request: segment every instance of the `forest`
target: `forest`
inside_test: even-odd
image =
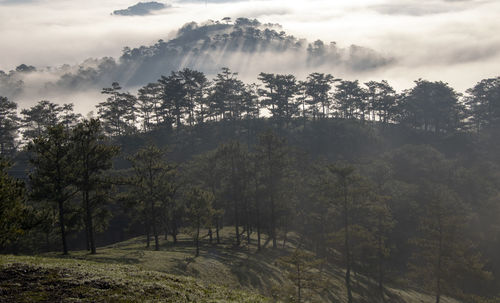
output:
[[[256,83],[246,83],[238,78],[238,73],[223,67],[212,80],[202,72],[186,68],[167,75],[142,87],[135,93],[125,92],[117,81],[102,90],[103,100],[86,116],[75,112],[72,104],[57,104],[45,99],[28,108],[18,109],[18,105],[6,97],[0,97],[0,252],[14,254],[39,254],[54,251],[67,255],[80,249],[98,255],[100,247],[144,235],[144,246],[153,251],[162,250],[162,238],[176,245],[180,234],[189,234],[193,257],[202,256],[206,245],[217,247],[222,241],[221,230],[231,229],[231,244],[235,250],[243,250],[253,242],[258,252],[284,249],[289,241],[294,243],[295,250],[275,261],[285,269],[295,286],[293,297],[282,301],[307,302],[308,293],[331,287],[328,280],[321,278],[322,268],[332,265],[342,269],[346,302],[357,302],[352,290],[359,276],[370,277],[378,292],[371,302],[390,302],[390,286],[415,287],[432,295],[437,303],[448,297],[465,302],[500,302],[500,172],[500,77],[481,80],[462,94],[444,82],[418,79],[411,88],[398,92],[386,81],[361,82],[341,79],[326,73],[313,73],[301,80],[290,74],[259,73]]]

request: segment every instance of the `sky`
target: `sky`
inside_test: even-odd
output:
[[[158,40],[171,38],[177,29],[187,22],[193,21],[201,23],[209,19],[219,20],[226,16],[256,18],[262,22],[280,23],[288,34],[313,41],[319,39],[326,42],[335,41],[340,46],[347,47],[352,44],[371,48],[385,56],[395,58],[395,63],[389,67],[362,74],[342,74],[344,78],[367,80],[387,79],[399,90],[410,87],[415,79],[442,80],[462,92],[482,79],[500,75],[500,1],[496,0],[245,0],[238,1],[220,0],[158,1],[171,6],[148,16],[112,16],[111,12],[136,4],[137,0],[0,0],[0,70],[8,71],[23,63],[40,67],[78,64],[90,57],[119,56],[124,46],[134,47],[151,44]]]

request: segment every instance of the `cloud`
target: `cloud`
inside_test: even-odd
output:
[[[0,5],[6,4],[7,5],[16,5],[35,2],[39,1],[37,0],[0,0]]]

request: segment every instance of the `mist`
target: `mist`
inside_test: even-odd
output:
[[[239,73],[241,78],[250,82],[257,81],[258,72],[292,73],[301,78],[314,71],[328,72],[345,79],[375,80],[386,79],[399,90],[411,87],[415,79],[443,80],[462,92],[484,78],[496,76],[500,60],[500,38],[496,34],[500,29],[497,13],[500,8],[500,2],[484,0],[456,1],[435,0],[415,1],[376,0],[346,1],[305,0],[285,1],[248,0],[244,1],[179,1],[161,2],[167,5],[164,9],[152,11],[146,16],[115,16],[111,12],[135,5],[135,1],[67,1],[58,0],[0,1],[0,36],[2,40],[0,69],[7,73],[21,64],[34,65],[38,72],[19,74],[9,81],[24,81],[24,89],[12,98],[24,108],[42,99],[48,99],[58,102],[74,102],[77,110],[87,113],[96,104],[104,99],[99,93],[100,89],[114,81],[131,79],[114,79],[116,74],[103,72],[97,80],[93,78],[78,87],[65,86],[60,80],[64,74],[77,74],[85,66],[108,62],[112,57],[117,65],[125,45],[131,48],[152,45],[160,39],[167,41],[175,37],[179,28],[191,21],[204,25],[208,20],[220,20],[225,17],[239,17],[256,18],[262,23],[279,23],[287,34],[311,43],[320,38],[327,45],[335,41],[342,59],[333,64],[307,64],[306,54],[265,52],[251,53],[217,51],[210,54],[211,64],[203,64],[205,57],[186,56],[175,66],[197,68],[212,76],[220,67],[227,66]],[[125,88],[132,90],[162,74],[168,74],[171,70],[165,69],[131,82]],[[356,58],[348,55],[352,45],[359,45],[361,51]],[[2,87],[0,94],[15,95]]]

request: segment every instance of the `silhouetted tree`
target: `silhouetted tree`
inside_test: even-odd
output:
[[[98,120],[92,119],[90,120],[85,120],[77,125],[72,134],[72,140],[74,143],[72,152],[74,156],[72,164],[72,170],[76,178],[75,182],[76,186],[83,196],[83,208],[85,212],[85,222],[90,249],[92,254],[96,254],[94,216],[97,209],[101,207],[104,202],[106,197],[102,191],[109,191],[109,182],[105,180],[103,173],[112,168],[112,159],[119,153],[119,148],[106,142],[106,138],[103,134],[103,130]]]
[[[479,82],[472,88],[466,91],[470,96],[465,100],[470,110],[471,118],[474,125],[477,130],[484,128],[498,125],[500,118],[500,77],[485,79]]]
[[[21,112],[22,118],[23,132],[23,136],[26,141],[29,141],[43,134],[48,127],[54,126],[60,122],[59,116],[63,110],[60,106],[49,101],[45,100],[39,102],[34,106],[28,109],[23,109]]]
[[[259,90],[259,93],[263,98],[261,102],[270,112],[273,118],[281,125],[288,122],[299,113],[299,108],[300,104],[295,99],[295,97],[299,91],[296,79],[294,75],[288,75],[260,73],[259,76],[259,80],[263,82],[265,88]]]
[[[103,88],[102,94],[108,95],[107,100],[98,104],[97,107],[99,116],[102,121],[104,129],[109,135],[116,136],[133,133],[136,129],[135,122],[135,113],[136,97],[127,92],[121,92],[121,87],[117,82],[113,82],[111,88]]]
[[[380,82],[370,81],[364,84],[367,86],[367,95],[369,106],[369,108],[372,112],[372,119],[376,120],[377,118],[385,124],[393,120],[397,110],[397,102],[396,93],[394,89],[389,85],[387,81],[384,80]]]
[[[63,255],[68,253],[65,216],[66,205],[78,190],[73,186],[76,177],[75,164],[72,152],[72,146],[69,133],[61,123],[54,126],[49,126],[45,134],[36,137],[28,147],[31,157],[30,161],[34,169],[30,176],[32,191],[31,195],[34,200],[52,202],[57,204],[59,216],[59,223],[61,235]]]
[[[0,97],[0,157],[10,156],[14,152],[16,148],[16,144],[17,132],[20,126],[19,123],[19,118],[16,111],[17,109],[17,103],[10,101],[5,97]]]
[[[310,112],[311,110],[315,119],[317,113],[321,112],[322,119],[323,118],[327,117],[328,112],[327,111],[331,105],[331,101],[329,95],[329,93],[332,88],[332,84],[334,83],[335,79],[331,74],[317,73],[311,73],[303,84],[305,88],[305,93],[308,98],[307,102],[310,106]]]
[[[160,218],[158,215],[162,200],[169,199],[170,194],[165,194],[165,190],[172,188],[172,175],[175,169],[165,161],[165,153],[157,147],[152,144],[141,149],[135,154],[130,159],[132,163],[134,176],[132,182],[134,189],[138,194],[134,195],[146,206],[144,208],[147,214],[147,221],[144,225],[152,227],[153,234],[155,241],[155,250],[159,250],[159,222]]]
[[[368,105],[365,98],[366,93],[360,86],[357,80],[355,81],[341,80],[336,86],[336,90],[334,96],[336,103],[334,106],[334,108],[338,113],[340,117],[347,119],[355,119],[359,117],[363,120],[365,119],[366,112]]]
[[[256,158],[259,161],[262,168],[261,173],[261,181],[263,194],[267,199],[269,210],[269,234],[273,242],[273,248],[277,248],[277,238],[276,231],[279,218],[279,208],[281,203],[283,203],[283,189],[284,182],[287,176],[288,165],[287,152],[287,148],[284,140],[278,137],[273,132],[266,132],[260,135],[258,144],[255,148]]]
[[[454,91],[448,84],[441,82],[432,82],[420,79],[416,81],[415,87],[404,92],[402,96],[400,114],[400,120],[404,123],[415,128],[421,128],[427,131],[431,130],[437,133],[444,131],[449,133],[454,132],[462,127],[462,121],[465,115],[464,110],[464,106],[458,100],[459,94]]]
[[[161,112],[161,100],[162,88],[160,83],[156,82],[157,83],[150,83],[143,87],[139,89],[138,93],[137,104],[137,115],[142,121],[142,126],[144,132],[148,131],[152,129],[154,125],[158,126],[165,122],[163,116]]]

